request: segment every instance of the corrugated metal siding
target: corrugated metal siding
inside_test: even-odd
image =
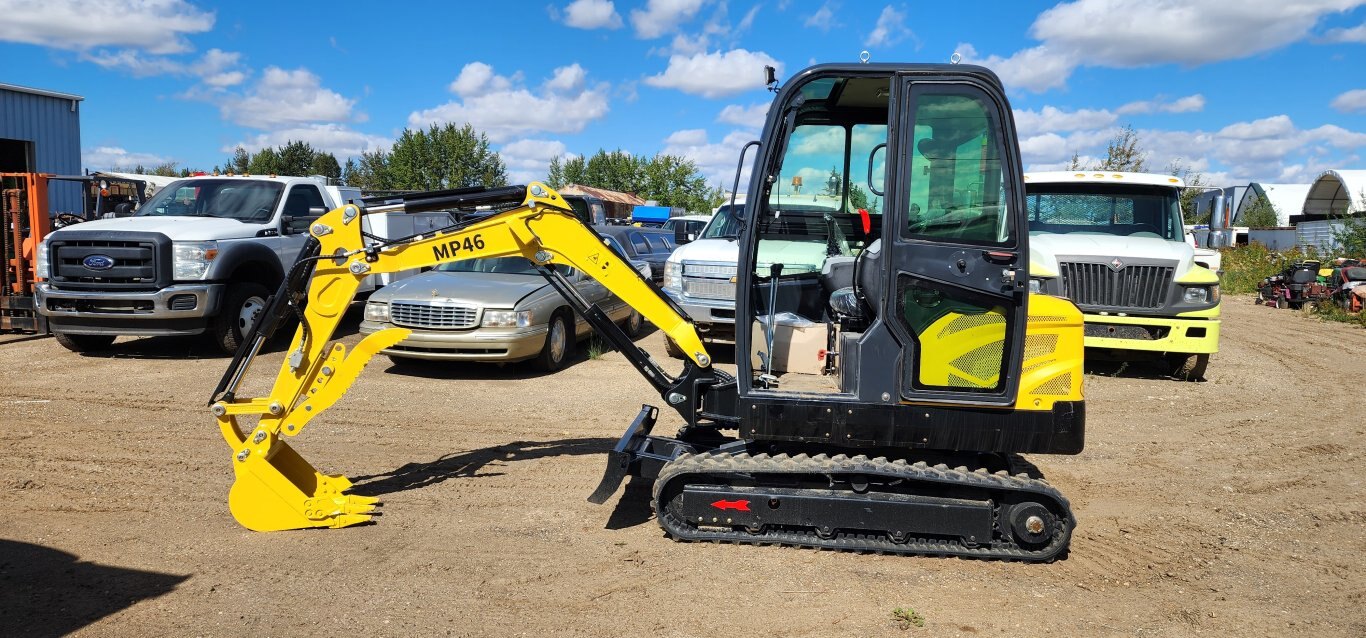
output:
[[[70,100],[0,89],[0,138],[15,139],[33,142],[34,171],[73,176],[81,173],[80,128],[79,115],[81,102],[76,102],[75,111]],[[67,182],[55,182],[50,191],[50,204],[54,212],[79,212],[81,208],[80,190],[78,184]]]

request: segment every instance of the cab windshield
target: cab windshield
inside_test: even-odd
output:
[[[1079,184],[1032,184],[1027,186],[1027,204],[1030,233],[1076,233],[1159,238],[1183,242],[1183,230],[1178,191],[1164,187],[1126,186],[1122,191],[1111,185]]]
[[[239,180],[235,179],[198,179],[190,181],[175,182],[161,189],[135,212],[133,216],[181,216],[212,217],[232,219],[248,223],[262,223],[270,221],[283,191],[283,184],[276,182]]]

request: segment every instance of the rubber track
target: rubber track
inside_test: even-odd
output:
[[[1076,522],[1066,498],[1044,481],[1021,473],[1013,476],[1004,471],[992,473],[983,469],[973,470],[901,460],[890,461],[884,457],[768,454],[701,453],[682,455],[664,467],[654,484],[653,500],[659,524],[674,539],[684,541],[702,541],[791,546],[845,551],[1039,562],[1050,562],[1064,555]],[[879,535],[837,532],[833,538],[823,540],[812,531],[767,528],[757,535],[743,530],[707,531],[696,529],[668,510],[660,498],[670,483],[689,475],[719,476],[753,474],[858,474],[905,479],[910,481],[957,485],[999,493],[1003,491],[1029,494],[1035,500],[1062,510],[1064,517],[1048,544],[1036,550],[1017,546],[998,520],[991,543],[973,547],[944,539],[910,539],[902,544]]]

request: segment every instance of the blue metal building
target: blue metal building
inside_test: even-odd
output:
[[[80,104],[85,98],[75,95],[0,83],[0,172],[38,172],[62,175],[77,175],[81,173],[80,128]],[[82,205],[79,185],[69,182],[54,182],[49,192],[51,212],[81,212]]]

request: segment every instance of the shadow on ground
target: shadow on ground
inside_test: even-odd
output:
[[[358,495],[377,496],[427,487],[455,478],[477,478],[503,475],[495,469],[508,463],[558,456],[604,455],[617,442],[611,438],[587,437],[552,441],[519,441],[501,445],[445,455],[429,462],[407,463],[389,472],[352,478],[354,485],[350,492]],[[594,486],[585,486],[586,497]]]
[[[80,561],[76,555],[34,544],[0,539],[0,635],[45,637],[66,635],[109,615],[129,607],[141,601],[161,596],[171,591],[190,576],[135,570]]]

